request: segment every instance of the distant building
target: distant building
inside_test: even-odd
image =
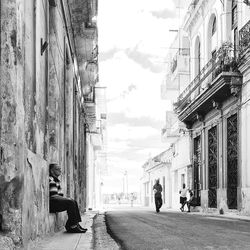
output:
[[[169,149],[152,158],[145,162],[143,166],[142,165],[143,170],[143,174],[141,180],[141,203],[145,206],[155,207],[154,206],[154,201],[153,184],[154,186],[156,180],[159,179],[163,189],[162,196],[163,203],[163,207],[170,207],[171,202],[170,197],[171,184],[170,181],[171,156],[171,149]]]

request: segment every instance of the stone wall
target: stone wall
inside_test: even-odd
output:
[[[76,199],[79,203],[82,213],[86,208],[86,163],[85,154],[86,148],[85,131],[82,101],[78,85],[79,74],[78,65],[75,61],[77,57],[73,34],[66,28],[71,27],[69,6],[63,1],[56,1],[56,7],[49,6],[49,1],[19,0],[1,0],[0,7],[1,38],[0,107],[0,249],[8,246],[10,250],[15,246],[27,246],[29,242],[39,236],[53,232],[62,228],[67,217],[65,213],[55,214],[49,214],[48,166],[50,162],[58,162],[62,168],[62,187],[65,195]],[[45,41],[49,45],[41,52],[42,45],[46,45]]]
[[[1,112],[0,143],[0,212],[2,220],[1,225],[1,231],[7,233],[15,244],[18,244],[22,241],[21,236],[22,206],[24,186],[24,173],[23,173],[25,161],[24,130],[25,130],[23,120],[24,116],[23,95],[23,72],[24,66],[23,61],[24,59],[22,33],[23,31],[22,26],[23,6],[21,1],[13,1],[3,0],[1,3],[1,63],[0,104]]]

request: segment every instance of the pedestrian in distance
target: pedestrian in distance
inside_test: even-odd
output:
[[[180,209],[183,213],[184,209],[184,206],[187,199],[187,191],[188,191],[186,187],[185,183],[183,183],[183,187],[182,188],[179,192],[180,196],[180,203],[181,205]]]
[[[189,190],[189,194],[190,196],[189,200],[184,203],[187,205],[188,209],[187,213],[188,212],[190,212],[190,208],[191,206],[194,207],[196,206],[196,200],[194,196],[194,192],[193,194],[192,190]]]
[[[60,181],[58,178],[61,174],[61,167],[57,164],[52,162],[49,166],[49,193],[50,197],[49,202],[50,213],[54,213],[58,212],[67,211],[68,217],[65,227],[68,233],[84,233],[88,230],[86,229],[81,227],[79,223],[80,221],[81,223],[81,218],[77,202],[74,200],[70,198],[64,197],[61,188]]]
[[[156,212],[159,213],[160,211],[160,209],[162,205],[162,187],[160,183],[159,184],[159,179],[157,179],[155,185],[153,187],[155,202]]]

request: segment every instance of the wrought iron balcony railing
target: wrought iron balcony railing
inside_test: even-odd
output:
[[[244,53],[245,52],[246,52],[249,47],[250,49],[250,19],[242,28],[239,32],[239,37],[240,53],[240,57],[242,57]]]
[[[195,98],[203,92],[210,86],[212,82],[220,73],[225,72],[238,72],[237,60],[235,51],[231,43],[224,43],[222,46],[208,62],[194,79],[179,96],[177,101],[175,104],[176,108],[181,107],[184,102],[188,103],[192,102]]]

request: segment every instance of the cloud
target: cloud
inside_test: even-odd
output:
[[[153,16],[154,16],[158,18],[168,19],[169,18],[176,18],[176,14],[175,11],[167,9],[163,9],[158,11],[153,11],[151,12]]]
[[[145,116],[152,118],[152,119],[163,120],[165,115],[165,111],[169,104],[165,101],[160,99],[160,86],[164,75],[161,73],[156,73],[144,68],[139,64],[130,58],[128,56],[125,52],[120,51],[110,60],[100,63],[100,78],[104,82],[108,82],[107,95],[108,102],[107,105],[107,109],[109,113],[124,113],[127,117],[134,118]]]
[[[131,125],[132,126],[144,126],[145,124],[158,130],[159,128],[159,131],[162,127],[162,123],[150,117],[142,115],[141,117],[136,117],[130,118],[132,117],[127,117],[125,113],[117,112],[118,113],[113,113],[109,112],[109,115],[108,124],[111,125],[119,123],[127,123]]]
[[[130,84],[127,89],[128,90],[126,90],[121,93],[121,97],[123,97],[123,98],[130,94],[132,91],[136,89],[136,85],[132,84]]]
[[[115,47],[113,48],[112,48],[106,51],[104,51],[100,54],[98,58],[99,62],[104,61],[109,59],[113,59],[112,58],[115,54],[116,53],[120,50]]]
[[[99,6],[98,25],[99,29],[98,30],[99,48],[101,52],[109,51],[115,48],[118,49],[126,49],[134,47],[141,41],[143,45],[149,53],[151,52],[159,51],[159,47],[163,46],[168,47],[171,40],[171,34],[169,34],[168,30],[177,28],[178,22],[173,18],[166,19],[157,17],[151,13],[160,13],[162,10],[169,11],[169,13],[173,12],[175,8],[173,1],[158,0],[157,0],[157,4],[151,0],[109,0],[105,1],[100,1]]]
[[[112,192],[122,190],[122,181],[124,170],[128,171],[129,188],[133,189],[138,189],[142,172],[142,165],[151,157],[163,151],[167,146],[161,142],[160,133],[165,121],[165,111],[170,108],[170,103],[160,99],[160,88],[165,72],[165,64],[167,52],[171,42],[176,34],[169,32],[169,29],[177,29],[179,23],[177,17],[173,15],[176,8],[176,0],[159,0],[155,1],[149,0],[106,0],[99,2],[98,27],[99,53],[99,76],[101,84],[107,86],[107,101],[108,121],[107,132],[108,142],[107,147],[108,153],[107,157],[108,171],[108,175],[104,179],[104,183],[103,190]]]
[[[128,57],[132,59],[136,62],[140,64],[143,68],[148,69],[150,69],[152,72],[157,73],[162,72],[163,68],[163,66],[162,64],[158,64],[152,63],[154,62],[150,60],[151,58],[150,54],[146,54],[139,51],[138,49],[138,45],[134,48],[126,49],[125,52]]]
[[[159,134],[159,131],[156,129],[152,127],[148,126],[130,126],[129,124],[125,124],[123,123],[121,124],[117,124],[112,126],[108,126],[108,129],[107,129],[109,140],[113,141],[114,140],[119,140],[117,141],[126,140],[133,140],[142,139],[147,139],[147,137],[154,136]]]

